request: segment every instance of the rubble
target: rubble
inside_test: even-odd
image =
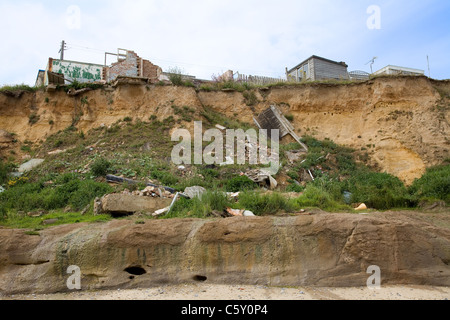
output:
[[[255,169],[247,171],[245,174],[252,181],[264,186],[269,186],[271,190],[275,189],[276,188],[278,184],[276,180],[272,176],[269,171],[263,168],[261,169]]]
[[[193,187],[189,187],[185,188],[184,193],[185,195],[191,199],[195,197],[201,199],[202,194],[206,192],[206,189],[200,186],[191,186]]]
[[[243,216],[247,217],[250,216],[255,216],[254,213],[248,210],[242,209],[236,209],[228,208],[227,207],[226,212],[232,216]]]

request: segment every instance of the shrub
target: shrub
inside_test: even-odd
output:
[[[111,163],[107,160],[103,158],[97,158],[99,159],[95,160],[91,166],[91,173],[95,176],[97,177],[106,175],[111,165]]]
[[[244,99],[247,106],[252,106],[258,103],[258,100],[254,92],[252,91],[244,91],[243,94]]]
[[[164,185],[167,186],[171,186],[175,185],[178,181],[178,178],[173,175],[170,171],[166,171],[158,169],[153,169],[150,174],[151,178],[156,179]]]
[[[348,208],[347,206],[343,205],[337,201],[333,199],[333,196],[328,192],[322,188],[311,184],[306,187],[301,196],[296,200],[298,205],[301,207],[317,207],[329,211],[340,210]]]
[[[45,186],[40,182],[17,184],[9,188],[4,192],[0,194],[0,211],[14,210],[29,211],[41,209],[51,210],[63,208],[69,205],[75,210],[81,210],[95,198],[110,192],[113,190],[108,184],[96,182],[92,180],[80,180],[73,174],[66,174],[55,179],[56,187],[49,186]]]
[[[262,195],[257,192],[248,191],[240,194],[239,197],[239,206],[243,209],[250,210],[256,215],[273,214],[277,213],[281,211],[291,212],[297,208],[295,202],[289,200],[284,197],[278,193],[273,193]]]
[[[181,86],[185,84],[184,83],[181,69],[180,69],[176,67],[174,68],[170,68],[168,72],[169,74],[169,79],[172,83],[173,84],[177,86]]]
[[[360,170],[347,181],[347,188],[352,194],[351,202],[363,202],[367,205],[372,208],[384,210],[397,207],[408,207],[413,204],[404,184],[396,177],[386,173],[379,173],[366,170]]]
[[[292,122],[294,120],[294,116],[292,114],[289,114],[285,115],[285,117],[288,121]]]
[[[295,184],[297,183],[291,183],[286,187],[285,191],[288,192],[302,192],[304,189],[305,188],[300,185]]]
[[[442,200],[449,204],[450,202],[450,165],[442,165],[444,166],[439,166],[428,168],[426,172],[420,179],[416,179],[410,187],[409,191],[413,198],[418,201],[422,199],[428,198]]]
[[[0,161],[0,185],[1,185],[7,182],[8,178],[8,173],[12,170],[12,166],[11,165],[6,163],[2,161]]]
[[[227,181],[226,186],[226,190],[230,192],[234,192],[252,189],[256,188],[257,184],[244,175],[240,176],[238,176],[234,177]]]
[[[38,122],[40,118],[40,116],[35,113],[31,113],[29,116],[29,124],[32,125]]]

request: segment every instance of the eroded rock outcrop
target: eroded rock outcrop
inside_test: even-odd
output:
[[[66,282],[69,276],[66,269],[71,265],[77,265],[81,271],[81,290],[93,289],[146,287],[168,283],[173,284],[207,279],[210,283],[249,284],[295,286],[305,285],[316,286],[364,286],[369,275],[365,272],[370,265],[380,266],[382,284],[411,284],[450,285],[450,229],[429,223],[418,213],[404,213],[394,212],[365,215],[347,214],[319,214],[289,217],[239,217],[206,220],[192,219],[174,219],[148,220],[143,224],[137,224],[131,220],[114,220],[106,223],[78,224],[59,226],[40,231],[38,235],[27,235],[24,230],[0,229],[0,292],[4,294],[21,293],[48,293],[67,290]],[[448,214],[441,219],[448,225]]]

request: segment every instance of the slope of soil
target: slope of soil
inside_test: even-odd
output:
[[[11,148],[19,160],[24,154],[20,147],[23,142],[38,143],[54,133],[72,126],[83,132],[102,126],[109,126],[126,117],[147,121],[152,115],[157,119],[162,120],[174,115],[183,107],[191,108],[194,113],[182,123],[185,128],[192,129],[194,120],[200,120],[203,107],[209,107],[230,117],[253,124],[253,117],[272,104],[278,104],[283,112],[293,116],[293,124],[300,135],[314,135],[319,139],[330,138],[337,143],[366,151],[372,163],[382,170],[395,175],[408,184],[423,174],[426,168],[441,163],[449,157],[450,83],[446,81],[436,81],[423,77],[386,77],[359,83],[341,84],[312,83],[293,86],[278,86],[251,90],[254,98],[250,101],[248,92],[228,91],[206,91],[188,87],[163,86],[124,85],[89,91],[74,97],[61,90],[54,92],[24,92],[13,95],[0,92],[0,128],[1,132],[0,151],[4,157],[10,157]],[[7,133],[14,133],[13,138]]]

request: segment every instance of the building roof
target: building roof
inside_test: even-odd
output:
[[[379,70],[374,72],[374,74],[379,74],[384,72],[390,69],[399,70],[407,72],[415,73],[424,74],[424,70],[417,69],[404,67],[397,66],[391,65],[389,65]]]
[[[305,60],[289,70],[288,73],[290,73],[301,66],[302,65],[308,61],[314,58],[315,59],[320,59],[320,60],[344,66],[347,67],[349,66],[344,62],[338,62],[328,59],[314,55],[312,55],[312,56]]]

